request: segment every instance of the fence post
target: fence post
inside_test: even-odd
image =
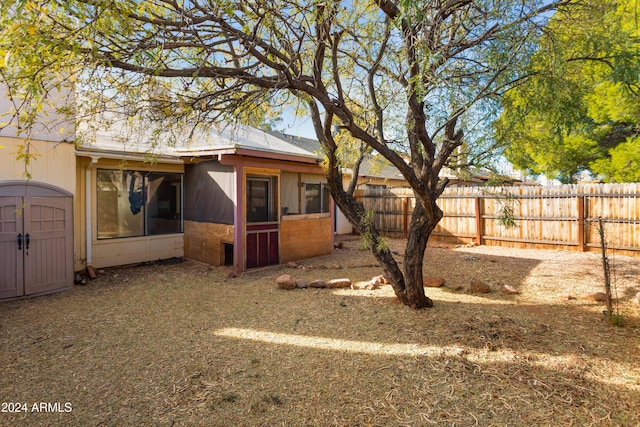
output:
[[[403,234],[405,239],[409,238],[408,237],[408,197],[404,197],[403,200]]]
[[[586,248],[585,241],[585,230],[584,226],[585,218],[585,196],[577,196],[578,230],[578,247],[580,251],[584,252]]]
[[[481,197],[475,197],[475,213],[476,233],[475,242],[478,246],[483,244],[483,240],[482,238],[484,230],[483,231],[482,212],[482,205],[483,205]]]

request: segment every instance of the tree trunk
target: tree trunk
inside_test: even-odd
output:
[[[417,202],[413,214],[409,229],[409,237],[406,245],[404,259],[404,273],[383,240],[375,226],[372,213],[366,212],[363,205],[355,200],[351,192],[345,192],[342,183],[342,176],[337,165],[337,160],[335,156],[335,145],[325,141],[326,152],[329,162],[327,177],[327,184],[335,202],[351,224],[360,234],[366,242],[383,271],[384,276],[389,280],[396,295],[403,304],[416,309],[432,307],[434,302],[425,295],[423,283],[422,271],[425,249],[430,235],[442,216],[442,212],[438,207],[435,200],[416,197]]]
[[[433,304],[432,300],[425,295],[423,281],[423,264],[427,243],[431,233],[434,229],[442,216],[442,212],[433,201],[429,210],[430,214],[425,210],[422,203],[418,199],[414,210],[408,232],[408,238],[405,249],[404,262],[404,274],[406,285],[406,298],[414,308],[420,308],[431,307]]]
[[[330,173],[328,183],[335,201],[350,222],[366,242],[383,271],[384,276],[389,280],[396,296],[403,304],[416,309],[432,307],[434,302],[425,295],[422,272],[425,249],[430,235],[442,216],[442,212],[437,206],[434,200],[430,205],[427,211],[419,200],[416,205],[409,228],[409,237],[405,248],[404,263],[404,273],[398,265],[390,250],[386,247],[373,222],[373,218],[368,216],[362,205],[356,202],[354,198],[343,191],[332,178]]]

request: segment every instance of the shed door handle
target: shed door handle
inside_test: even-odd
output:
[[[29,233],[26,233],[25,236],[25,249],[28,250],[29,250],[30,237]]]
[[[22,248],[22,243],[23,237],[21,233],[19,233],[17,237],[18,246],[18,250],[21,250]]]

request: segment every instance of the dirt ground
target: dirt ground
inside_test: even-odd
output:
[[[485,426],[640,426],[640,307],[631,301],[640,289],[640,259],[610,255],[617,312],[622,315],[623,327],[612,326],[603,316],[604,304],[578,298],[587,293],[603,291],[602,264],[598,253],[524,250],[494,247],[429,247],[424,273],[445,277],[445,287],[426,290],[436,306],[418,311],[397,304],[389,285],[376,290],[325,289],[278,290],[274,278],[286,273],[303,280],[343,278],[361,282],[381,273],[368,252],[359,250],[357,241],[348,241],[331,256],[304,261],[298,268],[279,266],[228,278],[225,270],[192,261],[107,269],[95,280],[63,293],[0,304],[0,425],[167,426],[424,426],[428,425]],[[493,287],[489,294],[475,295],[465,289],[475,277]],[[516,288],[520,294],[507,295],[497,291],[503,284]],[[392,239],[390,246],[401,254],[404,242]]]

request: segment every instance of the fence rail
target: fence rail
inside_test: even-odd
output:
[[[640,255],[640,184],[583,184],[548,187],[452,187],[445,190],[438,203],[444,213],[444,217],[432,235],[435,239],[459,243],[489,244],[522,247],[551,247],[587,251],[600,246],[597,223],[602,218],[609,248]],[[391,189],[387,190],[358,190],[355,197],[363,203],[366,209],[374,211],[375,224],[382,232],[392,237],[407,237],[409,222],[416,202],[410,189]],[[501,213],[505,208],[511,208],[516,227],[507,227],[500,224]]]

